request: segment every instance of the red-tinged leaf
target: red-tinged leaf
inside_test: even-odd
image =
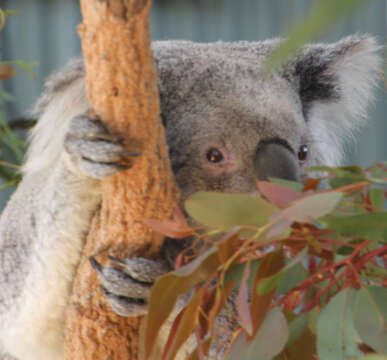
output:
[[[273,239],[281,236],[282,237],[286,237],[286,230],[292,225],[293,221],[283,218],[275,221],[270,227],[266,234],[266,239]]]
[[[198,323],[198,319],[200,307],[200,299],[202,294],[202,290],[200,290],[194,294],[189,303],[186,307],[184,313],[183,313],[176,330],[176,334],[174,334],[169,349],[165,348],[163,353],[162,360],[174,360],[179,349],[192,334],[194,330]]]
[[[253,332],[253,325],[249,305],[249,300],[247,280],[248,280],[250,273],[250,265],[248,261],[245,266],[243,274],[241,283],[237,297],[236,304],[239,317],[239,321],[242,326],[249,336],[252,336]]]
[[[265,278],[273,275],[278,272],[283,268],[284,264],[284,256],[282,251],[278,251],[269,253],[262,259],[257,271],[254,281],[250,311],[253,321],[254,335],[260,327],[267,313],[274,295],[275,293],[275,289],[266,294],[262,295],[258,295],[258,287],[261,280]]]
[[[220,265],[216,247],[211,249],[178,270],[169,273],[157,279],[152,288],[149,303],[149,310],[145,324],[145,333],[144,350],[145,358],[148,358],[154,345],[161,326],[169,316],[179,295],[186,293],[195,285],[209,279]]]
[[[265,181],[259,181],[258,186],[259,192],[263,195],[272,203],[280,208],[282,208],[286,206],[290,203],[303,197],[303,194],[292,189],[288,187],[281,185]]]
[[[282,220],[288,220],[294,222],[312,223],[315,220],[330,213],[337,207],[343,196],[342,192],[325,192],[310,195],[294,202],[288,207],[271,217],[270,221],[275,222]]]
[[[7,65],[5,65],[0,63],[0,80],[2,80],[10,78],[14,76],[17,72],[18,71],[11,66]]]
[[[182,252],[178,254],[175,261],[175,269],[178,269],[183,265],[184,255]]]
[[[180,208],[174,208],[173,218],[170,220],[162,221],[154,219],[145,219],[144,223],[150,227],[155,231],[171,238],[177,239],[184,238],[193,234],[193,230],[189,227],[183,214]]]
[[[212,340],[212,338],[208,338],[208,339],[202,342],[201,345],[202,350],[204,355],[206,356],[208,354],[209,350]],[[188,359],[191,360],[205,360],[209,358],[202,358],[200,354],[199,356],[199,349],[195,349],[191,354]]]
[[[213,308],[216,298],[216,289],[218,288],[209,289],[208,285],[202,288],[202,296],[200,300],[200,304],[201,310],[199,317],[199,325],[195,332],[197,337],[199,336],[202,340],[206,336],[209,327],[208,320],[208,315],[209,311]]]
[[[302,192],[305,193],[311,191],[316,191],[318,188],[321,182],[321,179],[319,178],[308,178],[304,184]]]
[[[305,328],[304,332],[288,347],[284,350],[284,357],[280,357],[279,359],[288,360],[309,360],[316,359],[316,336],[311,332],[309,328]],[[291,330],[289,327],[289,333]]]
[[[283,299],[284,310],[291,311],[293,311],[299,306],[302,299],[302,297],[303,293],[300,291],[295,291],[290,294],[286,296],[284,300]]]
[[[185,306],[179,313],[174,320],[169,333],[167,341],[164,347],[163,356],[165,352],[169,352],[173,344],[177,331],[179,327],[184,314],[187,308]],[[152,354],[151,357],[152,360],[156,360],[159,356],[160,354],[158,353],[156,354]]]
[[[222,237],[218,242],[217,240],[216,246],[218,247],[218,251],[219,259],[221,263],[222,264],[226,263],[229,258],[234,255],[237,248],[239,236],[238,235],[238,230],[233,229]]]

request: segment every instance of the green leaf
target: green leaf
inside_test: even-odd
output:
[[[232,265],[230,269],[226,272],[225,281],[225,283],[232,281],[235,285],[236,288],[240,287],[242,279],[243,273],[243,272],[245,265],[243,262],[242,264],[240,264]],[[247,284],[249,291],[250,294],[253,288],[255,275],[258,269],[260,263],[259,259],[251,262],[250,267],[250,275],[247,281]]]
[[[5,25],[5,23],[6,15],[4,11],[0,8],[0,31],[2,31]]]
[[[10,16],[19,14],[21,12],[18,10],[5,10],[4,13],[6,16]]]
[[[387,162],[379,162],[373,166],[368,169],[368,173],[370,174],[369,179],[376,184],[386,184],[387,182]]]
[[[381,188],[373,188],[369,190],[369,193],[372,206],[378,211],[382,211],[384,208],[384,201],[385,203],[384,194],[384,190]]]
[[[21,163],[23,159],[24,155],[24,148],[23,150],[24,143],[18,139],[10,128],[5,118],[4,114],[0,111],[0,127],[6,136],[7,142],[6,140],[7,145],[11,148],[15,155],[17,159],[18,163]]]
[[[317,322],[317,352],[320,359],[339,360],[346,360],[351,357],[361,356],[362,355],[357,346],[361,339],[354,328],[352,312],[356,291],[351,289],[339,292],[321,311]]]
[[[14,99],[13,95],[3,89],[0,89],[0,99],[4,100],[5,101],[14,101]]]
[[[271,360],[281,352],[287,341],[288,337],[288,328],[285,316],[282,313],[279,308],[274,308],[267,314],[261,327],[251,343],[247,344],[244,335],[239,337],[232,348],[228,360]]]
[[[286,347],[290,346],[299,338],[306,328],[308,324],[308,314],[304,314],[302,315],[296,316],[289,324],[289,337],[287,342]]]
[[[312,167],[307,170],[309,172],[314,172],[318,171],[319,172],[323,171],[324,172],[328,172],[335,177],[330,178],[328,182],[331,188],[335,189],[344,186],[364,181],[368,181],[367,176],[364,170],[359,166],[348,166],[333,168],[335,167],[319,166],[315,166],[317,167]]]
[[[387,360],[387,356],[383,355],[378,355],[373,354],[369,355],[356,359],[357,360]]]
[[[326,227],[339,231],[342,235],[350,235],[357,236],[373,240],[386,242],[387,238],[387,212],[376,212],[374,213],[368,213],[351,216],[328,216],[318,221]]]
[[[303,281],[308,278],[308,272],[302,264],[298,263],[286,271],[280,280],[277,288],[276,295],[281,295],[286,293]]]
[[[308,252],[308,247],[306,247],[293,259],[279,272],[273,275],[268,277],[261,280],[258,287],[258,293],[261,295],[265,294],[275,289],[280,282],[283,278],[288,270],[292,269],[295,265],[300,263],[306,256]]]
[[[3,190],[4,190],[16,185],[18,181],[19,180],[14,179],[16,180],[12,180],[4,184],[1,184],[0,187],[0,191]]]
[[[387,288],[374,286],[366,287],[357,292],[354,304],[354,321],[355,327],[362,340],[378,352],[385,354],[387,354]]]
[[[252,294],[251,304],[250,308],[254,325],[254,333],[259,330],[266,316],[271,303],[274,296],[275,290],[263,295],[259,295],[258,290],[258,286],[261,280],[265,278],[269,277],[275,274],[283,268],[284,264],[284,253],[281,249],[277,251],[274,251],[267,254],[262,258],[255,277],[254,282]]]
[[[270,177],[269,180],[271,182],[275,184],[276,184],[287,187],[295,191],[300,192],[302,191],[303,187],[303,185],[298,182],[291,181],[278,178],[274,178]]]
[[[321,0],[312,8],[310,13],[303,22],[291,29],[287,38],[273,53],[269,59],[267,65],[269,69],[273,69],[281,65],[285,61],[303,45],[313,39],[319,34],[331,26],[354,10],[360,5],[368,2],[364,0]]]
[[[186,209],[189,215],[202,224],[211,227],[218,228],[224,230],[228,230],[236,226],[260,227],[268,223],[269,218],[278,211],[278,208],[261,198],[245,194],[226,194],[206,192],[198,192],[185,202]]]
[[[204,281],[208,280],[211,275],[215,272],[220,264],[216,248],[211,249],[178,270],[166,274],[157,279],[151,290],[149,302],[149,310],[145,324],[146,329],[145,332],[144,350],[145,358],[149,356],[157,337],[160,328],[171,312],[179,295],[186,293],[195,285]]]
[[[320,313],[320,309],[316,307],[315,308],[311,310],[308,314],[308,326],[315,335],[317,332],[317,323]]]
[[[29,74],[34,78],[35,78],[36,80],[37,76],[33,71],[32,68],[39,66],[39,63],[37,62],[28,62],[20,60],[15,60],[11,61],[3,61],[2,64],[7,65],[11,65],[9,66],[15,65],[19,67],[23,70],[27,72]]]

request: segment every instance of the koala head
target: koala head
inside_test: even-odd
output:
[[[316,44],[303,47],[294,58],[274,73],[267,73],[265,64],[271,52],[282,40],[251,42],[200,44],[182,41],[156,42],[153,47],[158,69],[162,116],[164,121],[173,169],[184,199],[198,190],[229,192],[256,192],[256,180],[277,177],[297,181],[305,178],[305,168],[314,165],[337,165],[342,157],[343,144],[365,121],[366,108],[372,97],[372,89],[375,84],[380,63],[377,46],[373,38],[366,36],[351,36],[332,44]]]

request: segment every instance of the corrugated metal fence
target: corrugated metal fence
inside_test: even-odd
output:
[[[236,40],[260,40],[285,34],[288,27],[304,17],[314,1],[309,0],[153,0],[152,31],[154,39],[189,39],[197,41]],[[37,69],[38,81],[22,73],[4,84],[6,89],[14,95],[17,101],[7,105],[6,110],[9,120],[17,117],[24,113],[40,93],[43,80],[49,73],[63,65],[69,58],[80,55],[80,43],[75,29],[80,20],[78,0],[2,0],[3,9],[19,9],[21,14],[9,18],[5,30],[1,33],[2,55],[3,59],[37,61],[41,64]],[[365,130],[359,139],[358,146],[348,151],[348,162],[359,162],[364,165],[378,160],[387,159],[387,142],[385,138],[387,133],[385,89],[381,87],[371,113],[372,126]],[[386,0],[370,0],[368,4],[324,35],[322,39],[335,41],[342,36],[357,32],[366,32],[376,35],[383,44],[385,40],[386,30]]]

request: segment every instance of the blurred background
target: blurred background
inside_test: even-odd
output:
[[[6,10],[19,10],[18,15],[7,17],[5,29],[1,32],[1,60],[20,60],[39,63],[38,67],[34,68],[37,78],[35,79],[25,72],[19,71],[17,75],[0,83],[0,88],[13,95],[14,100],[1,102],[1,109],[8,123],[21,124],[20,129],[25,125],[19,120],[27,118],[27,111],[41,92],[44,80],[49,74],[63,65],[71,58],[80,56],[80,42],[76,29],[81,20],[78,0],[1,0],[0,7]],[[316,1],[310,0],[153,0],[152,20],[152,39],[186,39],[205,42],[221,40],[227,41],[242,40],[259,40],[286,35],[287,30],[304,19]],[[376,100],[370,110],[370,124],[358,138],[357,146],[347,147],[346,164],[355,163],[365,166],[387,158],[387,123],[385,116],[387,107],[385,89],[381,80]],[[387,21],[387,0],[370,0],[321,35],[316,41],[336,41],[343,36],[357,32],[374,34],[382,45],[385,41]],[[0,210],[4,205],[7,198],[13,189],[12,184],[0,178]],[[0,159],[8,157],[4,149]]]

